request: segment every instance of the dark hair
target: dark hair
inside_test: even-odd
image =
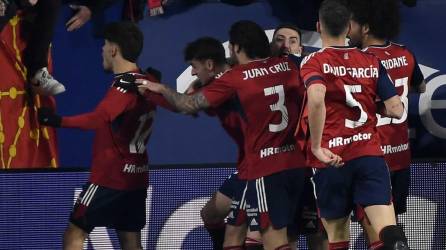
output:
[[[398,34],[400,29],[400,25],[399,4],[397,0],[349,0],[349,7],[352,13],[352,19],[360,25],[364,25],[368,24],[369,28],[369,33],[377,38],[384,39],[391,39],[395,38]]]
[[[346,6],[344,1],[338,0],[326,0],[322,2],[319,11],[319,19],[323,24],[325,29],[328,34],[335,37],[340,35],[348,29],[349,25],[350,18],[350,14],[349,10]]]
[[[137,25],[131,22],[126,21],[122,22],[114,22],[107,24],[105,28],[103,33],[104,37],[107,41],[112,42],[118,45],[120,49],[123,58],[131,62],[135,63],[141,52],[143,47],[143,35]]]
[[[276,27],[273,34],[273,38],[280,29],[284,29],[284,28],[293,30],[297,32],[299,36],[299,39],[300,45],[302,44],[301,33],[300,29],[295,25],[291,23],[283,23]]]
[[[200,61],[210,59],[218,65],[222,65],[226,63],[225,52],[224,48],[219,40],[209,37],[202,37],[192,42],[187,45],[184,51],[184,60],[189,61],[195,59]]]
[[[252,59],[257,58],[265,58],[271,55],[269,41],[263,29],[259,25],[254,22],[246,20],[242,20],[235,23],[231,26],[229,33],[229,42],[234,45],[238,45],[240,50],[243,49],[247,56]]]

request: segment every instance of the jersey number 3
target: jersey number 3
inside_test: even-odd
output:
[[[270,123],[269,126],[269,131],[272,132],[279,132],[283,130],[287,127],[288,123],[288,113],[287,109],[285,105],[285,96],[284,89],[283,85],[275,85],[277,86],[269,87],[264,89],[264,95],[267,96],[275,94],[277,94],[279,98],[277,102],[271,105],[270,106],[271,111],[279,111],[281,112],[281,116],[282,118],[280,123],[278,124],[274,124]]]

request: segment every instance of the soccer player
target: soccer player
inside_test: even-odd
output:
[[[295,225],[288,229],[289,240],[296,237],[299,234],[304,234],[306,237],[308,248],[312,250],[320,250],[329,248],[325,232],[320,224],[317,214],[317,209],[311,179],[312,173],[311,169],[308,169],[303,192],[302,202],[297,210]],[[280,25],[275,29],[271,43],[271,50],[274,56],[290,56],[300,68],[301,57],[304,51],[301,38],[302,38],[300,29],[294,25],[289,23],[285,23]],[[294,229],[295,232],[291,232],[290,229]]]
[[[396,88],[405,108],[403,115],[400,119],[391,118],[378,115],[377,129],[381,140],[381,148],[390,171],[392,186],[392,193],[393,203],[396,215],[406,213],[406,200],[409,192],[410,176],[410,164],[411,158],[409,146],[408,127],[408,91],[414,90],[420,93],[425,92],[425,81],[414,55],[403,45],[396,44],[389,41],[397,36],[399,29],[399,6],[397,0],[375,0],[371,1],[361,0],[350,1],[349,6],[352,12],[351,27],[349,34],[351,43],[378,57],[386,69]],[[359,209],[357,216],[366,232],[370,249],[376,249],[382,244],[367,219]]]
[[[350,23],[350,13],[346,6],[335,0],[325,0],[320,7],[317,28],[321,33],[322,49],[304,59],[301,68],[301,74],[307,88],[308,100],[308,119],[310,134],[308,158],[311,165],[317,169],[313,178],[319,211],[329,239],[329,249],[349,249],[349,234],[350,214],[355,204],[363,206],[373,228],[377,231],[386,249],[408,249],[407,240],[402,229],[397,226],[391,200],[391,190],[389,172],[382,155],[380,139],[376,127],[376,118],[377,106],[374,101],[379,97],[383,103],[382,112],[389,117],[401,118],[403,114],[403,107],[400,99],[384,68],[376,57],[353,47],[346,47],[345,43]]]
[[[142,51],[143,43],[143,35],[137,26],[130,22],[120,22],[107,25],[104,32],[105,43],[102,49],[103,65],[105,70],[111,72],[115,75],[112,85],[99,105],[91,112],[74,116],[68,116],[60,117],[47,108],[38,109],[39,124],[57,127],[78,128],[82,129],[95,130],[91,175],[88,182],[84,187],[75,204],[70,217],[70,223],[64,235],[64,249],[83,249],[84,240],[95,227],[102,226],[114,228],[117,232],[122,249],[142,249],[140,232],[146,222],[146,196],[148,184],[148,159],[146,145],[151,132],[153,119],[157,103],[163,105],[161,95],[154,95],[149,102],[144,97],[129,93],[124,93],[115,86],[118,82],[130,82],[138,78],[154,80],[154,78],[141,72],[135,62]]]
[[[231,58],[238,64],[193,95],[182,95],[164,85],[151,82],[144,84],[139,88],[145,88],[161,94],[177,109],[184,113],[194,113],[210,107],[219,107],[227,101],[235,97],[239,99],[243,113],[243,136],[245,157],[237,176],[246,181],[244,192],[237,194],[232,203],[231,210],[232,216],[228,216],[228,224],[225,237],[224,249],[243,249],[244,236],[230,242],[225,239],[234,229],[239,236],[240,230],[246,230],[248,224],[252,231],[260,230],[265,249],[290,249],[287,238],[287,227],[295,212],[295,207],[301,194],[305,174],[303,153],[297,148],[294,132],[297,125],[300,108],[299,88],[301,84],[298,69],[291,60],[285,57],[269,57],[271,53],[268,40],[262,28],[250,21],[239,21],[232,25],[229,34]]]
[[[217,75],[221,74],[230,69],[230,67],[226,62],[225,51],[220,41],[210,37],[203,37],[192,42],[187,45],[184,52],[184,58],[192,67],[192,75],[197,76],[198,80],[191,85],[186,92],[192,94],[198,91],[203,87],[212,82]],[[229,213],[232,199],[236,190],[244,188],[244,182],[237,177],[237,171],[226,179],[220,188],[205,205],[200,212],[205,227],[211,237],[213,244],[213,250],[222,249],[223,245],[225,230],[225,224],[224,220]],[[222,126],[228,134],[236,143],[238,147],[238,166],[242,162],[244,154],[243,149],[242,123],[240,113],[238,109],[238,102],[235,98],[227,101],[222,107],[206,109],[206,113],[211,116],[217,116]]]

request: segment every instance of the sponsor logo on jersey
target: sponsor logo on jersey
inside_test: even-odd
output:
[[[383,145],[381,146],[381,150],[382,150],[384,154],[391,154],[400,152],[405,151],[409,149],[409,143],[404,143],[406,144],[394,145],[396,146],[390,145]]]
[[[147,165],[138,166],[134,164],[125,164],[122,171],[125,173],[132,173],[130,174],[137,173],[143,173],[148,171],[149,170],[149,166]]]
[[[359,133],[349,137],[336,137],[329,140],[329,148],[331,148],[346,145],[350,144],[353,142],[361,141],[366,140],[370,140],[372,135],[371,133]]]
[[[294,151],[295,149],[295,145],[290,144],[279,147],[273,147],[265,148],[260,150],[260,158],[268,157],[269,156],[280,153]]]

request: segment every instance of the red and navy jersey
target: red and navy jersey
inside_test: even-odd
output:
[[[311,54],[303,60],[301,68],[301,75],[307,87],[316,83],[325,85],[326,89],[325,99],[326,117],[322,138],[321,146],[328,149],[342,157],[345,162],[363,156],[378,156],[382,155],[380,139],[376,127],[376,115],[377,107],[375,101],[378,97],[382,100],[386,100],[391,97],[396,95],[395,89],[384,68],[376,57],[352,47],[328,47]],[[313,155],[308,144],[307,156],[310,165],[314,167],[325,167]]]
[[[386,162],[392,171],[408,168],[410,164],[411,156],[409,147],[408,124],[408,95],[409,89],[418,87],[423,82],[424,78],[413,54],[406,47],[393,43],[389,42],[382,46],[369,46],[363,50],[378,57],[386,69],[395,86],[405,108],[403,115],[400,119],[384,117],[378,114],[378,120],[377,125],[382,144],[381,148],[384,154]]]
[[[90,182],[105,187],[121,190],[130,190],[144,188],[148,186],[148,157],[146,148],[147,142],[150,136],[156,107],[158,105],[157,101],[149,100],[139,95],[132,93],[121,93],[117,88],[112,85],[93,112],[72,116],[66,116],[62,118],[62,127],[86,129],[95,131],[93,146],[93,156],[91,170]],[[137,73],[124,73],[127,74],[133,74],[135,78],[142,78],[155,81],[151,76]],[[115,75],[114,83],[122,78],[123,74]]]
[[[302,85],[299,75],[299,71],[295,64],[288,58],[274,57],[255,61],[242,65],[237,65],[203,88],[202,92],[213,109],[219,107],[228,100],[236,96],[239,100],[243,116],[243,140],[245,157],[242,162],[243,170],[239,175],[241,179],[254,179],[292,168],[305,166],[304,155],[297,147],[294,132],[297,125],[301,98],[299,94],[299,89]]]
[[[227,133],[234,141],[238,148],[237,167],[239,175],[244,172],[244,162],[243,160],[245,156],[244,149],[244,139],[243,130],[245,125],[244,120],[244,114],[239,100],[235,96],[218,107],[213,108],[209,108],[206,113],[211,116],[217,116],[223,128]]]

